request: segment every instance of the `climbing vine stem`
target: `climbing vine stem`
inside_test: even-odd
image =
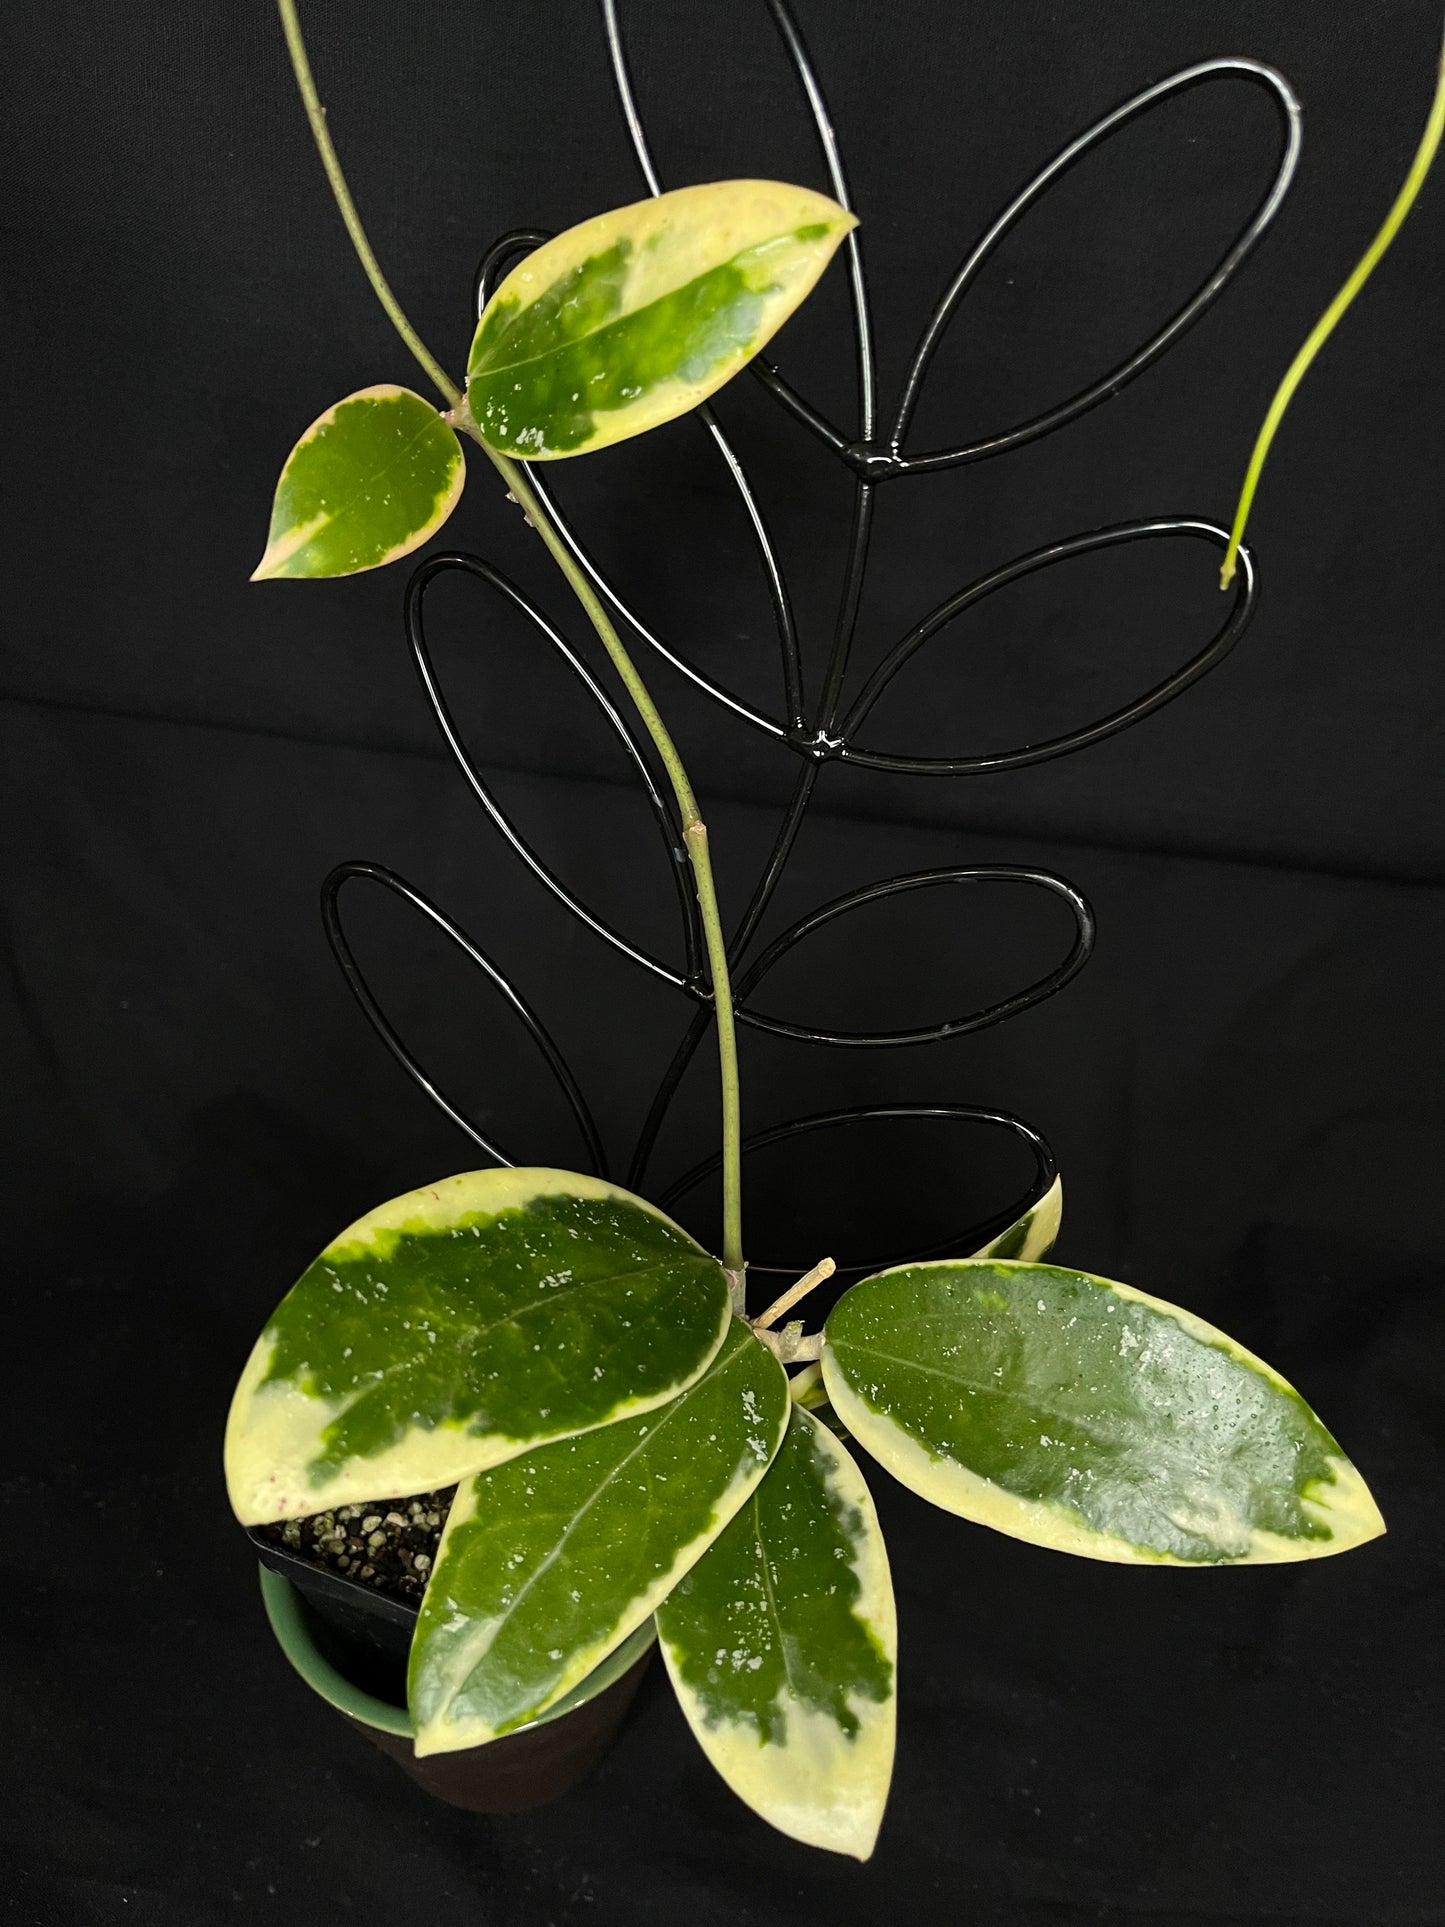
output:
[[[729,1273],[735,1310],[743,1310],[744,1270],[741,1212],[741,1102],[736,1032],[727,953],[705,824],[677,748],[636,667],[586,575],[558,535],[520,466],[484,441],[467,407],[464,392],[448,375],[415,331],[381,270],[345,180],[312,75],[295,0],[277,2],[296,81],[335,201],[369,282],[403,342],[449,405],[446,419],[483,449],[558,565],[598,635],[662,761],[676,797],[703,926],[718,1039],[722,1113],[723,1265]]]
[[[1425,130],[1404,183],[1381,228],[1292,361],[1271,402],[1251,454],[1221,569],[1220,586],[1227,589],[1235,573],[1237,556],[1262,470],[1278,427],[1296,391],[1314,359],[1394,239],[1419,194],[1445,134],[1445,44],[1442,45],[1436,88]]]

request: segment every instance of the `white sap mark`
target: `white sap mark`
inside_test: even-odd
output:
[[[1184,1503],[1174,1508],[1167,1516],[1182,1531],[1204,1539],[1232,1557],[1239,1557],[1249,1551],[1254,1535],[1253,1525],[1233,1508],[1224,1494],[1195,1486],[1185,1488]]]

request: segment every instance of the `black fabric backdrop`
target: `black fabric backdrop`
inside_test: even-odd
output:
[[[1214,677],[1130,734],[1058,765],[958,783],[828,774],[773,922],[888,871],[972,860],[1055,864],[1089,892],[1101,919],[1096,960],[1062,996],[1011,1024],[931,1050],[859,1056],[746,1039],[749,1125],[836,1103],[932,1097],[1022,1110],[1054,1140],[1068,1187],[1063,1257],[1188,1303],[1267,1355],[1316,1403],[1377,1490],[1391,1534],[1348,1560],[1196,1577],[1071,1562],[939,1517],[877,1474],[903,1624],[899,1773],[877,1855],[865,1869],[805,1851],[756,1823],[712,1775],[655,1670],[618,1748],[587,1786],[543,1813],[489,1822],[431,1805],[312,1699],[274,1651],[219,1474],[228,1389],[265,1313],[321,1241],[375,1200],[471,1161],[371,1037],[324,951],[314,891],[335,860],[364,855],[400,867],[483,940],[556,1026],[616,1147],[634,1127],[686,1013],[545,901],[472,808],[419,699],[400,634],[401,571],[333,586],[248,586],[277,465],[302,425],[352,387],[416,377],[360,281],[312,154],[269,6],[53,3],[4,18],[10,485],[3,757],[9,1167],[4,1492],[7,1910],[19,1923],[464,1920],[500,1927],[820,1921],[1409,1924],[1445,1921],[1440,1860],[1440,1095],[1445,823],[1439,804],[1441,187],[1437,182],[1303,393],[1270,465],[1255,521],[1266,599],[1245,644]],[[1156,511],[1227,519],[1250,438],[1277,374],[1389,203],[1425,114],[1439,17],[1419,0],[988,5],[798,0],[852,169],[874,276],[885,392],[962,246],[1053,148],[1124,95],[1190,60],[1236,51],[1278,63],[1306,103],[1305,166],[1278,228],[1224,302],[1142,381],[1059,436],[991,464],[885,491],[859,661],[958,583],[1056,535]],[[586,0],[318,0],[306,12],[323,93],[377,247],[424,336],[458,364],[474,257],[503,227],[563,225],[639,192]],[[1008,242],[961,315],[924,400],[920,444],[986,431],[1082,385],[1197,282],[1268,177],[1276,135],[1263,97],[1233,82],[1171,104],[1095,156]],[[1219,616],[1207,558],[1176,545],[1055,572],[995,602],[922,655],[878,714],[875,740],[939,752],[1015,741],[1098,713],[1197,647]],[[467,587],[438,590],[437,641],[475,749],[529,833],[630,932],[671,947],[669,886],[612,747],[513,625]],[[555,478],[618,580],[719,674],[772,704],[766,604],[737,507],[689,422]],[[637,81],[667,180],[751,173],[821,179],[796,91],[757,0],[628,5]],[[770,1008],[851,1023],[915,1021],[999,994],[1059,952],[1063,925],[1022,893],[1000,890],[836,925],[772,982]],[[892,1130],[752,1172],[754,1245],[866,1252],[991,1206],[1021,1174],[994,1146]],[[363,904],[354,923],[393,1011],[463,1099],[528,1161],[572,1162],[577,1144],[498,1005],[399,914]],[[837,583],[846,496],[821,454],[745,381],[722,399],[790,565],[814,676]],[[656,684],[708,800],[729,905],[739,908],[783,797],[788,762],[660,672]],[[779,343],[782,362],[839,415],[851,401],[838,275]],[[520,575],[581,641],[525,531],[477,472],[450,535]],[[659,1183],[711,1148],[714,1111],[704,1052],[658,1155]]]

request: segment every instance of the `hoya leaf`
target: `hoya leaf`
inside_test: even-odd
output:
[[[901,1267],[861,1282],[841,1298],[827,1321],[821,1364],[831,1401],[855,1438],[903,1483],[942,1508],[1034,1543],[1098,1559],[1191,1566],[1300,1560],[1346,1550],[1381,1533],[1385,1525],[1363,1479],[1304,1400],[1272,1369],[1203,1319],[1127,1286],[1057,1266],[966,1260]]]
[[[550,1708],[648,1618],[749,1497],[777,1450],[787,1422],[788,1396],[783,1369],[741,1321],[735,1320],[708,1372],[660,1411],[536,1449],[483,1473],[460,1488],[449,1515],[410,1651],[409,1700],[418,1755],[478,1745],[528,1722]]]
[[[1057,1241],[1062,1215],[1062,1182],[1057,1176],[1045,1194],[1025,1213],[973,1256],[978,1259],[997,1258],[1036,1262],[1046,1257]]]
[[[352,1225],[315,1260],[275,1312],[250,1356],[233,1401],[226,1435],[226,1469],[232,1505],[244,1524],[258,1524],[334,1505],[436,1490],[546,1441],[604,1426],[663,1405],[703,1373],[725,1336],[729,1314],[726,1273],[687,1234],[644,1201],[597,1179],[540,1167],[465,1173],[394,1199]]]
[[[465,471],[460,442],[435,408],[406,388],[382,384],[364,389],[336,404],[312,424],[288,456],[277,487],[266,551],[251,579],[338,577],[376,568],[411,553],[443,525],[461,495]]]
[[[831,1404],[823,1381],[821,1363],[814,1359],[792,1376],[789,1382],[790,1396],[802,1409],[820,1422],[846,1444],[850,1435]]]
[[[662,1649],[680,1704],[705,1754],[735,1793],[772,1826],[803,1842],[867,1860],[876,1840],[892,1774],[895,1734],[896,1615],[887,1557],[870,1493],[845,1447],[795,1401],[786,1438],[766,1476],[728,1527],[657,1610]]]
[[[811,290],[856,218],[821,193],[771,181],[733,180],[683,188],[592,218],[537,249],[503,280],[482,313],[471,349],[467,400],[473,419],[491,446],[525,460],[552,459],[589,452],[646,431],[687,412],[729,380],[767,342]]]

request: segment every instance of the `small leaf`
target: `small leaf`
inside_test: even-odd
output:
[[[552,1706],[646,1620],[748,1499],[778,1449],[788,1419],[787,1385],[781,1366],[737,1319],[707,1373],[660,1411],[531,1451],[477,1477],[459,1490],[448,1519],[410,1653],[409,1700],[419,1756],[480,1744],[530,1721]]]
[[[414,551],[445,523],[461,494],[466,469],[455,432],[425,400],[403,387],[380,385],[358,391],[334,406],[312,424],[289,455],[277,487],[266,552],[251,579],[339,577],[379,567]]]
[[[653,1207],[600,1180],[547,1169],[508,1168],[462,1174],[395,1199],[352,1225],[312,1264],[279,1307],[254,1348],[234,1397],[226,1435],[226,1470],[232,1505],[245,1525],[316,1512],[323,1507],[437,1489],[552,1439],[610,1424],[663,1405],[702,1374],[722,1343],[729,1319],[727,1277],[718,1262]]]
[[[830,1399],[856,1439],[904,1484],[944,1509],[1034,1543],[1099,1559],[1189,1565],[1294,1561],[1343,1551],[1378,1535],[1385,1525],[1363,1480],[1306,1402],[1264,1362],[1194,1315],[1121,1284],[1054,1266],[969,1260],[899,1267],[861,1282],[841,1298],[827,1321],[821,1364]]]
[[[684,414],[727,382],[772,336],[810,291],[856,218],[824,195],[770,181],[739,180],[686,187],[597,217],[563,233],[527,257],[498,287],[480,319],[470,354],[467,406],[490,445],[524,460],[551,459],[580,454],[623,440]]]
[[[786,1438],[767,1474],[742,1510],[657,1611],[658,1632],[678,1700],[709,1760],[737,1795],[778,1830],[807,1843],[867,1860],[874,1846],[891,1780],[895,1734],[896,1614],[886,1553],[870,1494],[852,1458],[835,1438],[795,1402]]]
[[[1036,1262],[1046,1257],[1053,1247],[1059,1234],[1062,1212],[1062,1180],[1056,1177],[1044,1195],[1014,1223],[972,1256],[976,1259],[994,1258]]]

